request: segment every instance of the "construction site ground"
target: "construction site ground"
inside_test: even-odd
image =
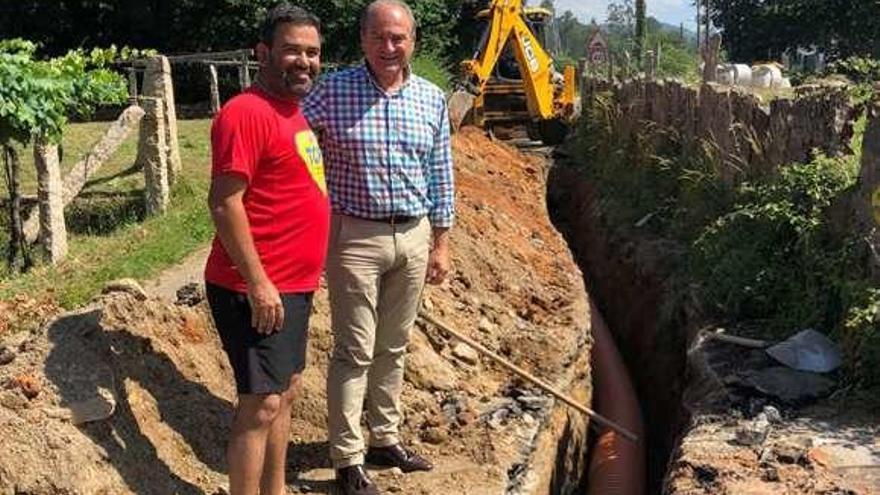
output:
[[[198,290],[191,286],[176,297],[179,287],[199,281],[206,251],[202,249],[177,268],[142,285],[121,282],[83,308],[60,315],[51,303],[19,298],[5,304],[3,313],[47,322],[25,331],[7,332],[0,347],[0,494],[25,493],[224,493],[226,485],[224,452],[235,396],[231,373]],[[489,140],[480,130],[466,129],[455,137],[457,222],[452,234],[453,270],[446,284],[426,289],[423,309],[549,382],[562,386],[582,384],[569,392],[586,403],[589,398],[587,304],[581,276],[563,240],[550,224],[544,203],[546,160]],[[397,469],[373,471],[381,489],[394,493],[495,493],[528,489],[536,471],[547,472],[552,466],[532,465],[539,456],[554,462],[557,434],[541,439],[569,413],[537,391],[434,328],[419,322],[412,336],[407,363],[402,437],[437,464],[433,472],[403,475]],[[332,342],[325,288],[318,292],[312,318],[307,367],[292,419],[287,473],[292,493],[332,493],[332,473],[326,440],[325,378]]]
[[[223,494],[227,487],[224,453],[235,397],[232,376],[198,287],[207,247],[152,281],[118,283],[83,308],[63,314],[51,300],[19,297],[0,305],[0,494]],[[564,240],[549,221],[544,200],[549,159],[540,153],[522,151],[486,137],[482,131],[466,127],[454,137],[457,193],[457,223],[452,233],[453,271],[445,284],[425,290],[424,310],[588,405],[591,397],[589,312],[583,278]],[[410,494],[583,493],[585,419],[436,329],[418,321],[407,356],[402,433],[404,440],[436,463],[434,472],[403,474],[397,469],[371,471],[385,492]],[[876,409],[843,409],[836,395],[811,407],[783,407],[767,423],[759,417],[773,401],[743,394],[720,410],[697,412],[669,466],[665,489],[674,494],[879,494],[876,461],[880,457]],[[334,493],[326,436],[325,378],[332,342],[326,293],[323,287],[316,296],[304,382],[293,412],[287,472],[290,493]],[[690,376],[690,392],[722,390],[720,382]],[[733,348],[715,353],[738,365],[752,362]],[[612,287],[633,282],[615,270],[607,273]],[[644,411],[652,391],[641,390]],[[646,351],[639,361],[655,358]],[[661,289],[642,286],[643,293]]]

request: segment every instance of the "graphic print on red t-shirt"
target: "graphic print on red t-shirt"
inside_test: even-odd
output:
[[[279,291],[284,293],[313,291],[317,289],[326,256],[330,209],[325,184],[323,162],[317,140],[301,113],[298,105],[271,98],[257,88],[251,88],[228,102],[214,120],[212,128],[212,175],[237,174],[247,181],[248,185],[243,200],[255,246],[266,273]],[[215,237],[205,270],[205,281],[236,291],[247,292],[246,282],[224,248],[219,237]]]

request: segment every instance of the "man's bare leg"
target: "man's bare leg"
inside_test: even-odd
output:
[[[282,395],[278,394],[258,395],[244,394],[239,396],[239,401],[235,414],[227,452],[227,462],[229,469],[230,495],[256,495],[259,489],[266,453],[267,440],[273,423],[278,418],[282,405]]]
[[[292,376],[289,389],[281,394],[280,408],[277,416],[270,427],[267,439],[260,489],[261,495],[282,495],[286,493],[286,482],[285,478],[287,449],[289,441],[292,403],[302,377],[298,374]]]

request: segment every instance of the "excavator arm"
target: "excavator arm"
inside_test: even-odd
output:
[[[453,128],[457,129],[465,123],[475,124],[496,133],[511,135],[511,131],[525,130],[528,137],[550,145],[562,143],[575,113],[576,76],[573,65],[566,67],[562,76],[554,71],[553,60],[540,42],[540,28],[547,18],[552,18],[552,12],[541,8],[525,8],[523,0],[491,0],[488,8],[478,14],[478,19],[485,19],[488,23],[473,59],[462,62],[465,91],[457,90],[448,99],[450,118]],[[515,59],[519,74],[512,76],[503,74],[509,56]],[[500,62],[503,70],[494,70]]]
[[[530,114],[543,119],[550,119],[554,117],[554,103],[553,62],[551,57],[543,48],[526,23],[522,0],[493,0],[489,8],[491,16],[486,33],[474,59],[462,63],[466,77],[470,77],[470,82],[478,94],[482,93],[506,45],[510,41],[523,78],[527,104]]]

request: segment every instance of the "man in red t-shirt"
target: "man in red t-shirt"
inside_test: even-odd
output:
[[[212,181],[209,202],[217,233],[205,271],[207,295],[216,325],[235,376],[238,398],[227,454],[231,494],[284,494],[284,474],[293,392],[305,364],[308,323],[313,293],[318,287],[327,249],[329,210],[321,153],[316,139],[300,111],[299,100],[308,93],[320,67],[320,20],[300,8],[282,4],[268,13],[255,51],[261,66],[254,86],[230,100],[216,117],[212,128]]]

